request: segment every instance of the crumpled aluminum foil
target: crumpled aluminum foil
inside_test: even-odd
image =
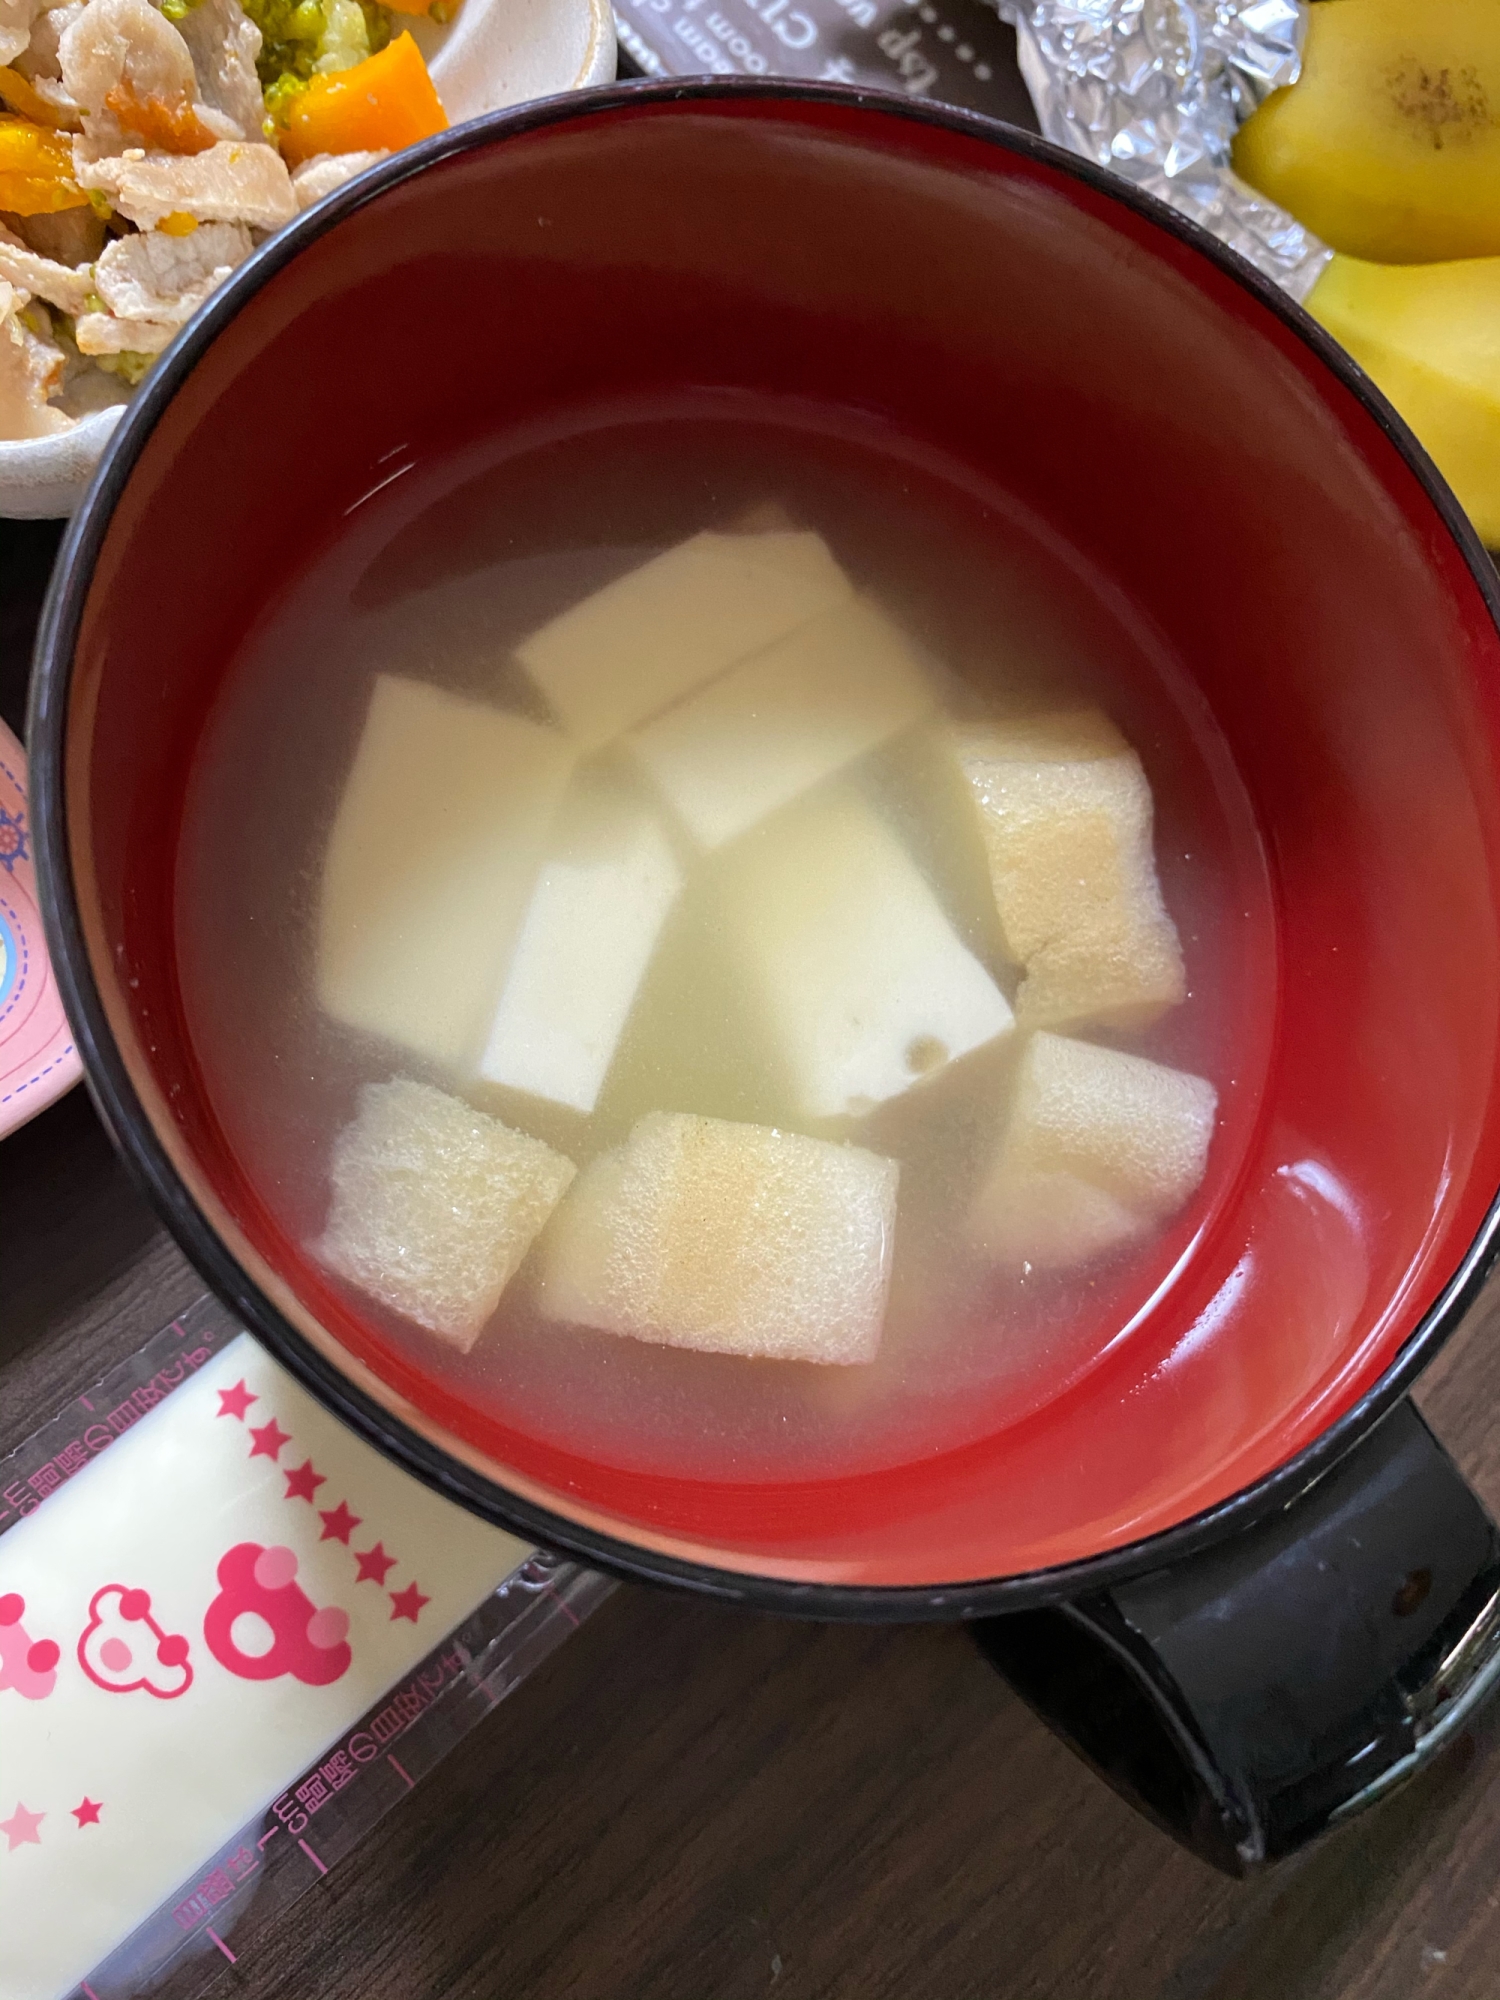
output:
[[[1301,301],[1323,270],[1331,253],[1286,212],[1261,198],[1234,175],[1228,163],[1235,130],[1271,92],[1297,79],[1308,0],[995,0],[1000,12],[1017,30],[1019,64],[1046,137],[1127,178],[1207,228]]]

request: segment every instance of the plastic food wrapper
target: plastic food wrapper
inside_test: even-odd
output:
[[[1329,251],[1287,213],[1249,189],[1229,168],[1230,150],[1236,130],[1273,91],[1297,80],[1308,0],[1045,0],[998,0],[1000,12],[1017,28],[1017,59],[1045,136],[1133,182],[1208,229],[1301,302],[1329,260]]]
[[[412,1480],[340,1425],[212,1301],[201,1301],[0,1464],[0,2000],[121,2000],[143,1992],[189,2000],[235,1962],[610,1591],[605,1579],[488,1526]]]
[[[1228,166],[1234,132],[1267,95],[1297,78],[1308,0],[992,0],[730,0],[618,0],[616,18],[621,48],[648,75],[722,74],[781,75],[870,86],[981,111],[1033,130],[1146,189],[1214,233],[1300,301],[1328,262],[1328,250],[1291,217],[1241,183]]]
[[[970,108],[1034,129],[1036,119],[1017,71],[1014,30],[980,0],[615,0],[618,43],[639,70],[650,76],[715,75],[786,76],[872,87]]]

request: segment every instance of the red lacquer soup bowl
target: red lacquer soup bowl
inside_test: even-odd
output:
[[[1500,1182],[1500,646],[1490,565],[1422,452],[1360,374],[1287,299],[1189,225],[1039,142],[976,118],[831,89],[708,84],[606,90],[474,123],[392,160],[285,231],[229,281],[138,394],[67,541],[40,640],[31,743],[51,945],[102,1113],[203,1275],[310,1388],[394,1458],[493,1520],[624,1573],[817,1616],[983,1618],[983,1643],[1025,1694],[1164,1825],[1231,1868],[1283,1850],[1412,1767],[1487,1684],[1497,1550],[1490,1524],[1403,1397],[1483,1278]],[[1122,1313],[1103,1359],[1042,1408],[964,1447],[846,1477],[735,1481],[625,1471],[472,1409],[332,1286],[248,1184],[212,1109],[185,1030],[174,951],[173,891],[187,772],[230,657],[306,552],[403,466],[545,422],[557,411],[682,392],[759,396],[863,418],[1005,493],[1108,589],[1196,688],[1247,799],[1266,900],[1238,946],[1257,1025],[1223,1105],[1232,1161],[1167,1243],[1159,1284]]]

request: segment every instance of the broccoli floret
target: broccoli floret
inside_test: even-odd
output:
[[[246,12],[260,29],[263,41],[256,67],[266,102],[266,136],[272,138],[284,119],[288,98],[316,74],[336,73],[383,49],[392,37],[391,11],[378,0],[243,0]],[[198,0],[163,0],[163,4],[195,5]]]
[[[244,0],[245,10],[262,32],[262,45],[256,66],[263,89],[268,89],[286,75],[308,78],[327,23],[321,0]]]
[[[377,54],[388,45],[392,37],[393,25],[391,9],[377,0],[360,0],[361,9],[365,20],[368,44],[370,54]]]
[[[288,72],[279,77],[263,90],[266,110],[265,128],[267,137],[274,140],[276,130],[285,125],[289,103],[308,89],[308,78]]]
[[[268,89],[285,76],[310,77],[317,46],[325,25],[322,5],[312,0],[270,0],[247,0],[246,11],[262,32],[262,45],[256,67],[263,89]]]
[[[280,121],[285,99],[272,102],[272,92],[289,79],[302,80],[347,68],[388,45],[392,31],[390,10],[378,0],[244,0],[245,10],[260,29],[263,43],[256,67],[273,124]],[[164,4],[196,4],[196,0],[164,0]]]

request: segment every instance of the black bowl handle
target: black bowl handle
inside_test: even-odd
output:
[[[1241,1874],[1289,1853],[1409,1777],[1447,1742],[1500,1678],[1500,1532],[1410,1402],[1403,1401],[1338,1465],[1278,1513],[1168,1568],[1057,1607],[982,1620],[974,1628],[980,1647],[1014,1689],[1124,1797],[1185,1846],[1228,1873]]]

